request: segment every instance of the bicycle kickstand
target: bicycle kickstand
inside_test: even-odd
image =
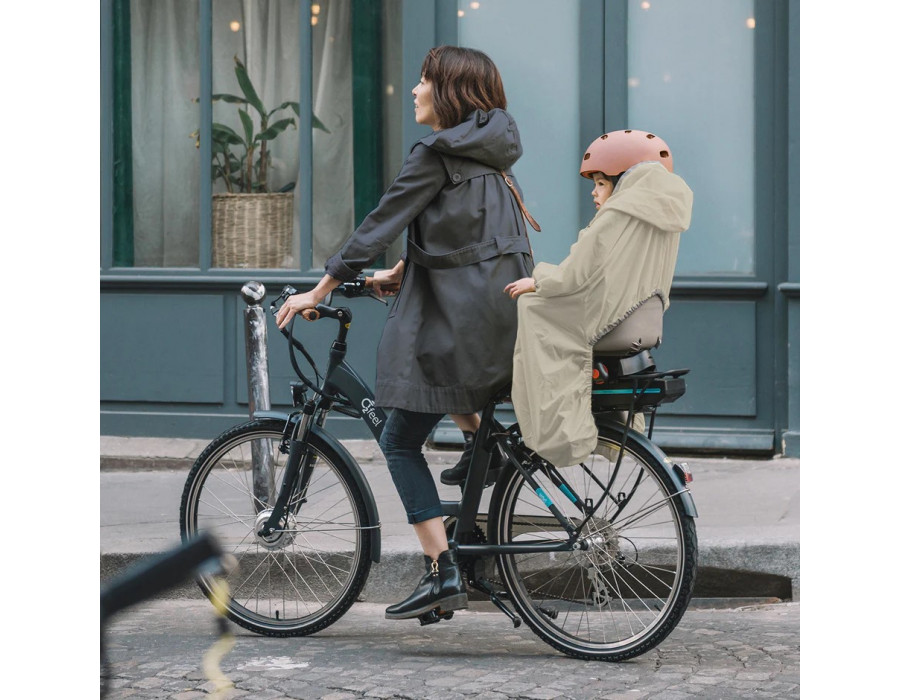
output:
[[[510,618],[513,623],[515,629],[521,625],[521,618],[508,607],[500,598],[496,589],[491,582],[484,578],[480,578],[473,583],[473,587],[489,596],[492,603],[496,606],[506,615]]]

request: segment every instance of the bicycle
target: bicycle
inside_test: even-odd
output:
[[[662,642],[680,620],[690,600],[697,571],[696,509],[689,489],[690,469],[672,462],[651,440],[656,408],[683,395],[685,370],[658,372],[647,350],[633,356],[596,358],[593,403],[599,445],[586,463],[561,467],[546,462],[523,444],[516,424],[502,426],[495,414],[497,406],[509,401],[508,388],[484,407],[460,501],[442,501],[448,537],[456,548],[468,588],[485,594],[518,628],[522,620],[545,642],[574,658],[620,661],[641,655]],[[365,585],[371,564],[380,560],[380,524],[377,505],[361,467],[324,425],[331,410],[362,420],[377,441],[386,418],[366,383],[345,360],[351,309],[322,304],[303,313],[307,320],[332,319],[339,325],[322,375],[290,324],[283,332],[289,342],[291,364],[300,381],[291,381],[294,412],[258,411],[250,421],[227,430],[208,445],[191,469],[181,498],[180,524],[183,538],[208,530],[239,560],[238,572],[229,576],[231,598],[219,601],[208,579],[201,576],[197,582],[211,600],[225,606],[227,616],[237,624],[258,634],[283,637],[313,634],[331,625],[349,609]],[[373,296],[362,276],[337,288],[346,297]],[[650,414],[648,436],[626,428],[637,410]],[[419,617],[422,625],[450,619],[454,613],[435,610]],[[315,372],[315,382],[300,370],[295,349],[305,356]],[[296,290],[286,286],[270,306],[272,313]],[[487,513],[478,513],[484,490],[494,484]],[[628,411],[624,424],[613,419],[618,411]]]

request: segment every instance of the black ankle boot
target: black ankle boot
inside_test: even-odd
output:
[[[465,439],[465,448],[457,464],[453,467],[445,470],[441,472],[440,479],[441,483],[448,485],[458,485],[464,482],[469,469],[471,459],[474,448],[474,432],[463,431]]]
[[[413,593],[405,600],[386,609],[385,615],[386,619],[407,619],[417,617],[431,610],[439,608],[444,612],[466,608],[467,602],[465,587],[458,564],[457,549],[448,549],[441,553],[436,561],[425,555],[425,560],[428,571],[422,578]]]

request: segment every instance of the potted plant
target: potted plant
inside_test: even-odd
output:
[[[244,64],[235,56],[235,73],[242,95],[214,94],[211,99],[236,105],[243,133],[217,122],[212,123],[212,183],[224,182],[226,192],[213,195],[212,210],[213,267],[245,267],[260,268],[281,267],[286,256],[290,255],[293,212],[293,183],[289,183],[276,192],[271,192],[268,178],[271,159],[269,144],[288,128],[298,126],[294,116],[286,117],[278,114],[290,109],[299,118],[299,102],[285,101],[272,110],[266,108],[254,87]],[[313,114],[313,127],[329,132],[322,122]],[[250,108],[256,112],[256,121],[251,115]]]

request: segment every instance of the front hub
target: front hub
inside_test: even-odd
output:
[[[260,534],[267,520],[271,517],[272,509],[266,509],[258,514],[255,522],[254,535],[256,542],[261,546],[270,550],[274,550],[283,549],[291,545],[294,541],[294,531],[296,528],[293,516],[288,515],[287,522],[284,527],[276,530],[265,536]]]

